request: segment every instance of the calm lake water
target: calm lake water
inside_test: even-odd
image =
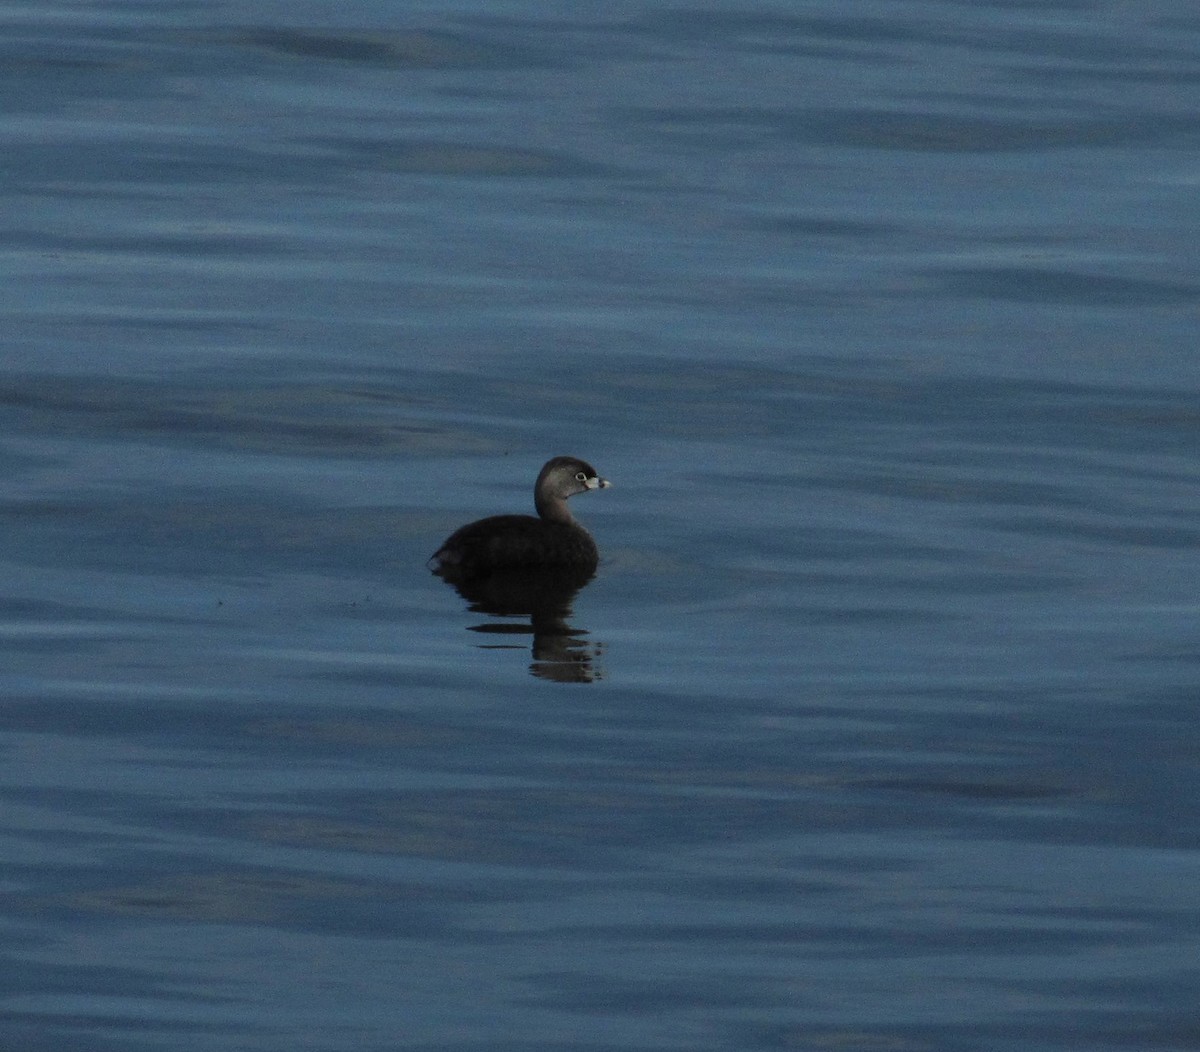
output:
[[[1200,11],[1192,0],[916,0],[590,4],[16,0],[0,9],[3,90],[0,645],[0,1046],[6,1052],[454,1052],[1174,1050],[1200,1048],[1200,354]],[[424,561],[455,526],[488,513],[527,510],[540,463],[564,452],[589,459],[615,486],[572,502],[603,551],[598,576],[539,620],[466,600],[429,573]]]

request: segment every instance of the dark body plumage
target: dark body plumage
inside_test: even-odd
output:
[[[448,563],[465,572],[475,572],[482,569],[529,568],[545,565],[597,566],[599,552],[591,535],[578,523],[560,524],[525,515],[499,515],[473,522],[455,531],[446,541],[435,558],[444,566]]]
[[[434,571],[448,578],[465,579],[503,571],[568,568],[590,574],[598,564],[598,550],[589,532],[573,519],[566,502],[571,495],[610,486],[588,463],[572,457],[556,457],[546,463],[539,474],[535,488],[535,505],[539,515],[502,515],[485,518],[461,527],[448,538],[430,560]]]

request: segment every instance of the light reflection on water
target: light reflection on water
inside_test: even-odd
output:
[[[1200,25],[1190,6],[1039,12],[983,3],[783,12],[598,8],[561,21],[513,4],[499,20],[468,3],[397,11],[365,3],[320,7],[16,9],[5,13],[9,159],[0,412],[4,426],[0,879],[0,1044],[28,1050],[489,1048],[1175,1048],[1193,1025],[1197,932],[1196,515],[1195,210],[1187,170]],[[529,510],[526,482],[546,456],[570,447],[621,480],[603,504],[579,509],[604,557],[594,580],[455,594],[423,562],[448,530],[481,514]]]

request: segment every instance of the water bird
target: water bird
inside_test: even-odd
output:
[[[567,571],[586,580],[595,570],[598,563],[598,549],[590,533],[572,516],[566,501],[574,495],[611,486],[589,463],[574,457],[559,455],[546,462],[538,475],[534,489],[536,516],[512,514],[491,516],[465,525],[451,534],[429,560],[431,570],[449,580],[467,580],[499,572],[550,570]]]

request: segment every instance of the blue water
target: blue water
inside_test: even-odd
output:
[[[510,1050],[1177,1050],[1200,1044],[1200,717],[1200,258],[1200,13],[1191,2],[620,3],[98,3],[15,2],[0,10],[0,318],[0,537],[0,1046],[7,1052]],[[586,457],[615,487],[572,502],[601,545],[601,569],[550,625],[468,604],[423,563],[452,528],[487,513],[527,510],[538,466],[561,452]]]

